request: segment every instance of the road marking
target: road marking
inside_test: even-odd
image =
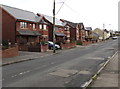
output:
[[[80,70],[79,74],[90,74],[90,72],[85,70],[81,71]]]
[[[31,71],[27,71],[19,73],[19,75],[22,75],[27,73]]]
[[[44,65],[41,67],[46,67],[48,65]],[[39,69],[38,67],[37,69]]]
[[[41,56],[42,59],[44,56]]]
[[[17,76],[25,74],[31,71],[28,71],[30,70],[23,72],[22,72],[17,75],[10,76],[13,78]]]
[[[68,84],[69,82],[70,81],[66,81],[65,84]]]
[[[11,77],[16,77],[18,75],[15,75]]]
[[[52,62],[51,62],[52,65],[56,63]]]

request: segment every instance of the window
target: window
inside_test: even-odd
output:
[[[27,23],[25,22],[20,22],[20,28],[27,28]]]
[[[68,30],[71,28],[67,27],[67,31]]]
[[[78,29],[77,32],[78,33],[79,33]]]
[[[68,28],[64,28],[66,32],[67,29]]]
[[[47,29],[47,25],[44,25],[43,29],[46,30]]]
[[[33,29],[36,29],[36,24],[33,24]]]
[[[39,29],[42,29],[42,24],[40,24],[39,27]]]

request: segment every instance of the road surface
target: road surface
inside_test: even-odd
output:
[[[65,51],[58,51],[58,54],[53,55],[48,57],[38,58],[34,60],[27,61],[13,64],[5,66],[4,65],[2,69],[3,75],[3,80],[2,78],[3,83],[3,87],[80,87],[93,76],[95,72],[101,67],[103,63],[107,61],[107,59],[113,55],[118,49],[118,40],[108,40],[108,41],[90,45],[85,47],[79,47],[75,48]]]

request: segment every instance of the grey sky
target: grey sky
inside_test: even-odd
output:
[[[64,5],[60,11],[56,16],[56,17],[60,19],[64,19],[75,22],[83,22],[86,27],[89,26],[91,26],[93,29],[98,27],[99,28],[103,28],[103,23],[105,24],[105,28],[109,29],[118,30],[118,1],[120,0],[56,0],[56,12],[57,12],[62,4],[61,2],[62,2],[66,1]],[[52,16],[53,4],[53,0],[0,0],[0,4],[2,4],[15,7],[18,8],[30,11],[37,13],[40,13]]]

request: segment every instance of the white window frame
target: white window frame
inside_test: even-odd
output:
[[[27,22],[20,22],[20,28],[27,28]]]
[[[42,29],[42,24],[39,24],[39,29]]]
[[[47,25],[44,24],[43,27],[44,30],[47,30]]]
[[[36,29],[36,24],[33,24],[33,29]]]

